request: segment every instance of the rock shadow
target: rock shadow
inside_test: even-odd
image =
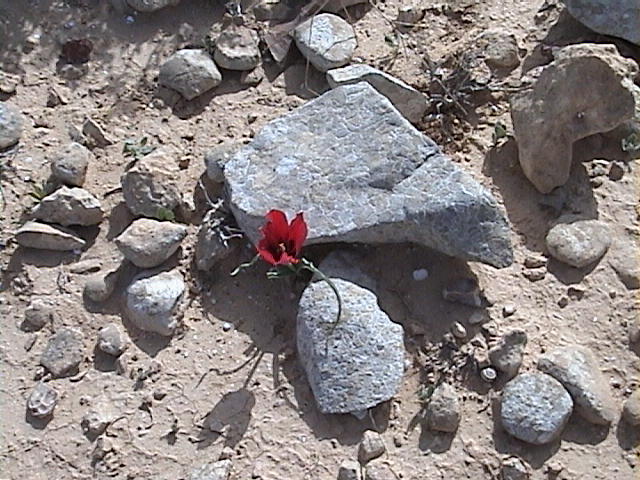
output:
[[[578,444],[587,445],[596,445],[605,440],[608,435],[610,427],[606,426],[598,425],[589,422],[584,419],[574,411],[570,418],[568,423],[561,436],[562,440]]]
[[[453,441],[456,435],[456,432],[451,433],[445,432],[438,432],[427,429],[428,428],[423,421],[421,424],[421,431],[418,443],[418,447],[422,452],[442,453],[447,452],[451,447]]]
[[[253,408],[255,405],[255,395],[245,387],[241,389],[224,394],[209,413],[207,413],[203,419],[198,436],[198,450],[204,449],[210,446],[220,437],[224,438],[224,443],[225,447],[235,448],[243,437],[250,423]]]
[[[494,423],[492,437],[497,452],[506,455],[518,456],[536,470],[542,468],[545,462],[555,454],[559,450],[561,442],[559,439],[548,444],[542,445],[533,445],[519,440],[513,437],[506,432],[501,424],[500,415],[501,406],[499,397],[492,400],[492,416]]]
[[[597,267],[601,260],[600,259],[585,267],[581,268],[575,268],[565,264],[555,259],[550,257],[547,266],[548,272],[556,277],[561,282],[566,285],[573,285],[581,283],[582,280]]]
[[[586,170],[582,164],[574,160],[569,179],[565,185],[558,187],[548,194],[539,193],[526,177],[519,164],[517,142],[512,137],[504,143],[489,150],[486,155],[483,166],[483,173],[491,178],[500,191],[509,220],[518,234],[524,241],[528,249],[535,252],[545,252],[545,237],[552,222],[563,213],[569,213],[579,215],[585,219],[598,218],[598,206]],[[598,153],[592,152],[596,159]]]
[[[617,425],[616,430],[616,437],[620,448],[626,451],[633,451],[637,453],[637,450],[640,445],[640,430],[637,426],[633,426],[621,419]]]
[[[108,240],[112,240],[119,235],[131,224],[135,217],[128,208],[125,202],[121,201],[112,208],[108,217],[109,227],[106,238]]]
[[[31,412],[27,409],[25,412],[25,421],[35,429],[38,430],[44,430],[53,418],[53,414],[49,415],[45,417],[37,417],[31,414]]]

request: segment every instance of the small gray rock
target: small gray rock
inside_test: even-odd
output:
[[[94,120],[88,117],[83,121],[82,133],[86,139],[89,147],[97,147],[104,148],[114,143],[114,141],[110,138],[102,127]]]
[[[4,102],[0,102],[0,151],[14,145],[19,141],[22,134],[23,123],[24,123],[22,114],[13,106]]]
[[[625,285],[626,288],[631,290],[640,289],[640,257],[638,254],[640,247],[631,240],[625,243],[621,242],[615,242],[611,248],[608,255],[609,263],[616,273],[621,282]]]
[[[83,345],[84,337],[81,331],[71,328],[66,327],[60,329],[50,338],[46,347],[40,358],[40,363],[56,377],[60,377],[67,376],[75,371],[78,367],[83,358],[84,349]]]
[[[174,6],[179,4],[181,0],[126,0],[130,7],[140,12],[154,12],[163,8],[170,6]]]
[[[259,37],[255,31],[249,28],[241,26],[234,26],[225,30],[218,36],[215,46],[214,59],[219,67],[231,70],[238,70],[243,71],[252,70],[258,66],[260,62]]]
[[[27,402],[27,408],[30,414],[38,418],[44,418],[50,416],[54,410],[58,400],[58,393],[51,387],[47,384],[43,383],[39,383],[31,393]]]
[[[109,406],[105,404],[101,404],[87,412],[83,417],[81,421],[81,427],[84,433],[89,436],[96,437],[102,434],[114,419],[114,416]]]
[[[180,305],[185,289],[185,283],[181,274],[176,271],[156,273],[146,271],[139,274],[128,287],[126,291],[126,309],[129,319],[140,329],[157,333],[164,336],[172,336],[177,326]]]
[[[623,408],[622,416],[624,420],[628,423],[633,426],[640,426],[640,388],[636,388],[636,389],[629,397],[625,402]]]
[[[206,464],[194,470],[190,475],[189,480],[228,480],[231,470],[232,463],[230,459],[225,459],[212,463]]]
[[[570,395],[560,383],[551,376],[540,373],[529,373],[519,375],[506,384],[502,394],[501,411],[501,422],[507,432],[518,439],[533,444],[539,445],[548,443],[557,439],[566,425],[572,412],[573,402]]]
[[[310,18],[295,28],[293,35],[296,44],[302,55],[306,58],[319,70],[325,72],[333,68],[341,67],[349,63],[357,45],[355,33],[351,25],[339,16],[328,13],[323,13]]]
[[[208,271],[230,254],[237,243],[238,239],[230,239],[225,242],[222,237],[223,233],[221,229],[223,222],[223,218],[214,210],[210,210],[205,216],[201,224],[197,237],[197,242],[195,248],[195,256],[197,268],[202,271]]]
[[[546,245],[549,252],[556,259],[573,267],[582,268],[595,262],[605,254],[611,243],[611,235],[606,225],[596,220],[579,220],[572,223],[562,223],[551,228],[546,237]]]
[[[101,222],[104,214],[99,200],[89,192],[81,188],[64,186],[42,199],[33,212],[35,218],[44,221],[57,223],[64,226],[76,225],[85,226],[95,225]]]
[[[83,294],[91,301],[100,303],[106,301],[112,294],[115,289],[119,276],[119,269],[116,268],[106,272],[96,274],[88,278],[84,287]]]
[[[378,432],[368,430],[364,432],[363,437],[359,446],[358,457],[359,462],[363,465],[376,458],[384,454],[386,448],[383,442],[382,438]]]
[[[116,357],[122,354],[128,347],[128,342],[126,337],[119,327],[114,323],[110,323],[98,331],[97,348],[108,355]]]
[[[332,89],[342,85],[357,83],[363,81],[367,82],[380,93],[387,97],[398,111],[410,121],[415,123],[421,120],[427,110],[428,104],[427,99],[425,95],[398,79],[386,73],[367,65],[352,65],[327,71],[327,80]]]
[[[556,379],[568,390],[572,397],[578,413],[590,422],[600,425],[609,425],[616,417],[615,403],[608,383],[600,370],[595,357],[589,349],[579,346],[569,346],[567,347],[559,348],[540,357],[538,361],[538,368]]]
[[[505,374],[509,378],[515,377],[522,363],[524,350],[527,343],[527,334],[522,330],[513,330],[502,337],[497,345],[489,350],[489,357],[492,365]]]
[[[432,430],[451,433],[457,430],[460,420],[460,409],[458,395],[454,388],[450,385],[446,383],[441,383],[435,390],[432,395],[427,407],[426,417],[428,426]]]
[[[84,240],[78,236],[71,230],[56,226],[33,221],[29,221],[22,226],[16,233],[15,237],[18,244],[24,247],[30,248],[61,251],[70,251],[83,248],[86,244]]]
[[[571,15],[589,28],[599,33],[625,39],[640,46],[640,4],[635,0],[562,0]]]
[[[284,20],[288,18],[291,12],[291,8],[286,0],[259,0],[253,7],[252,11],[257,21]]]
[[[397,480],[398,477],[393,472],[388,465],[375,462],[367,465],[365,472],[365,480]]]
[[[206,152],[204,157],[207,176],[212,182],[219,183],[224,183],[224,167],[227,163],[237,151],[238,147],[234,145],[222,145],[212,148]]]
[[[339,468],[338,473],[337,480],[361,480],[361,468],[359,463],[355,461],[351,460],[347,460],[342,462]]]
[[[35,298],[30,301],[29,305],[26,309],[24,319],[29,330],[39,330],[47,325],[51,325],[53,322],[55,312],[55,308],[52,302],[43,298]]]
[[[404,370],[403,327],[391,321],[378,305],[376,296],[368,290],[341,279],[332,279],[341,296],[343,305],[342,316],[336,325],[338,306],[334,291],[323,281],[311,283],[303,292],[300,302],[297,319],[297,342],[299,357],[305,370],[316,400],[322,413],[347,413],[367,409],[391,398],[397,392]]]
[[[248,71],[243,71],[240,77],[240,84],[250,86],[255,86],[261,83],[265,76],[264,70],[260,65],[252,70]]]
[[[487,43],[484,52],[484,60],[491,68],[502,69],[514,69],[519,65],[520,61],[518,44],[515,35],[502,31],[491,31],[482,36]]]
[[[181,193],[176,181],[178,169],[174,160],[167,150],[158,149],[137,161],[135,165],[125,172],[121,178],[123,193],[127,206],[134,215],[154,218],[158,218],[162,209],[174,212],[181,203]]]
[[[178,91],[186,100],[191,100],[216,87],[221,83],[222,77],[216,65],[207,52],[199,49],[183,49],[175,53],[161,66],[158,78],[160,85]]]
[[[503,461],[501,469],[501,480],[529,480],[529,471],[525,463],[520,459],[516,457],[511,457]]]
[[[115,239],[115,243],[125,257],[135,265],[141,268],[152,268],[162,264],[176,252],[187,233],[187,228],[183,225],[167,221],[160,221],[143,218],[134,221],[124,232]]]
[[[72,142],[52,160],[51,167],[52,177],[61,183],[74,187],[80,187],[84,184],[89,163],[92,157],[90,150],[78,143]]]

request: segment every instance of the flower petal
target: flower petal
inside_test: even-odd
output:
[[[275,259],[272,253],[268,248],[268,244],[267,244],[264,239],[259,242],[257,249],[258,253],[263,260],[268,263],[272,265],[276,265],[278,263]]]
[[[269,244],[274,245],[287,241],[289,229],[286,214],[279,210],[270,210],[265,217],[267,220],[266,226],[262,227],[262,231],[264,238]]]
[[[303,213],[301,212],[296,215],[296,216],[291,222],[289,228],[288,237],[289,241],[293,246],[295,256],[299,256],[300,252],[305,241],[308,233],[308,229],[305,221],[303,217]]]

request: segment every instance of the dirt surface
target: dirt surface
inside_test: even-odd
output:
[[[302,104],[325,87],[320,74],[308,71],[302,58],[293,54],[284,66],[265,64],[266,78],[256,87],[241,86],[238,73],[224,71],[220,87],[188,103],[157,88],[158,66],[178,48],[200,43],[209,30],[220,31],[224,9],[218,1],[183,0],[180,6],[129,19],[103,1],[0,0],[0,68],[21,78],[15,93],[1,97],[21,109],[27,120],[19,146],[1,154],[4,201],[1,217],[0,355],[1,361],[0,478],[52,478],[183,479],[196,467],[230,454],[233,479],[335,479],[341,462],[356,459],[359,441],[366,429],[380,430],[387,450],[381,460],[401,479],[497,479],[504,459],[517,455],[529,466],[532,479],[638,479],[640,434],[616,421],[609,429],[590,425],[574,414],[559,443],[535,447],[508,437],[497,419],[501,385],[487,386],[470,363],[474,347],[467,339],[452,350],[442,338],[455,320],[468,327],[468,337],[490,338],[517,326],[529,335],[521,371],[533,371],[540,353],[574,342],[593,349],[619,406],[640,382],[640,353],[629,346],[628,329],[640,313],[640,297],[621,283],[605,257],[594,267],[577,271],[551,260],[543,280],[532,282],[523,275],[525,257],[544,252],[544,236],[557,214],[525,178],[518,164],[516,143],[509,138],[494,146],[494,124],[502,121],[509,131],[508,95],[524,71],[548,61],[549,47],[586,41],[615,42],[623,55],[640,58],[640,49],[590,32],[562,13],[554,1],[505,0],[429,2],[424,20],[404,34],[392,25],[403,0],[391,0],[351,9],[346,17],[354,24],[359,42],[353,61],[374,64],[426,93],[430,86],[424,55],[434,62],[477,48],[479,35],[496,28],[516,36],[524,60],[519,68],[493,79],[493,91],[468,111],[464,121],[453,114],[429,119],[419,126],[503,203],[513,228],[514,265],[501,270],[478,264],[469,264],[411,245],[352,248],[362,259],[363,268],[376,279],[381,307],[405,327],[407,370],[398,395],[362,421],[348,415],[321,415],[295,354],[295,312],[303,284],[264,281],[264,267],[231,279],[227,273],[252,252],[239,251],[208,275],[198,274],[191,262],[198,220],[191,224],[180,254],[169,260],[189,278],[189,301],[180,333],[169,340],[138,331],[120,316],[121,293],[131,275],[123,277],[110,301],[98,305],[83,299],[82,290],[92,263],[107,268],[116,250],[113,240],[131,221],[117,187],[128,159],[122,153],[124,139],[147,137],[150,144],[170,147],[180,168],[182,190],[191,198],[204,169],[203,154],[220,143],[246,143],[267,122]],[[85,188],[100,198],[108,215],[99,228],[86,230],[89,247],[75,255],[19,249],[11,238],[34,204],[29,194],[49,176],[49,160],[68,143],[87,116],[101,125],[114,144],[94,150]],[[606,139],[582,144],[568,189],[573,208],[605,222],[612,230],[615,242],[637,242],[640,231],[638,206],[640,178],[637,162],[624,162],[624,176],[616,182],[605,175],[594,180],[594,159],[605,158]],[[26,400],[44,371],[38,362],[51,334],[64,325],[83,331],[86,352],[77,375],[50,381],[60,396],[53,418],[43,422],[26,415]],[[414,421],[421,409],[418,390],[435,375],[447,375],[461,393],[462,421],[456,434],[436,435]],[[474,274],[493,305],[479,312],[491,319],[482,328],[468,324],[476,309],[443,301],[440,292],[448,279]],[[75,81],[61,78],[60,44],[71,38],[90,38],[94,47],[85,74]],[[118,363],[94,350],[97,331],[109,322],[123,324],[132,344]],[[35,333],[20,329],[29,300],[44,295],[56,304],[54,323]],[[80,422],[88,410],[107,403],[114,416],[100,439],[84,435]],[[429,279],[415,282],[412,271],[427,267]],[[510,302],[517,307],[514,315],[504,318],[501,309]],[[248,25],[264,33],[268,24],[248,19]],[[324,247],[308,254],[318,260],[330,250]],[[46,106],[53,91],[62,101],[54,107]],[[583,294],[567,296],[569,286],[580,286]],[[566,295],[569,302],[563,309],[558,303]]]

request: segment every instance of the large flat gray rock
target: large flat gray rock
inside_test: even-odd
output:
[[[393,106],[389,100],[365,82],[336,88],[290,113],[267,124],[251,143],[239,150],[225,166],[224,174],[231,207],[239,224],[254,243],[258,241],[265,214],[272,208],[282,209],[289,214],[304,211],[310,229],[307,244],[334,242],[392,243],[414,242],[463,259],[480,261],[499,267],[509,266],[513,260],[509,227],[503,212],[492,195],[442,153],[436,144],[413,127]]]
[[[370,291],[345,280],[332,279],[341,296],[343,307],[340,321],[336,324],[338,305],[335,294],[325,281],[312,282],[306,289],[301,297],[297,319],[297,342],[299,358],[305,370],[319,408],[324,413],[344,413],[357,412],[374,406],[393,397],[398,389],[404,370],[404,347],[402,326],[391,321],[378,305],[376,296]]]

